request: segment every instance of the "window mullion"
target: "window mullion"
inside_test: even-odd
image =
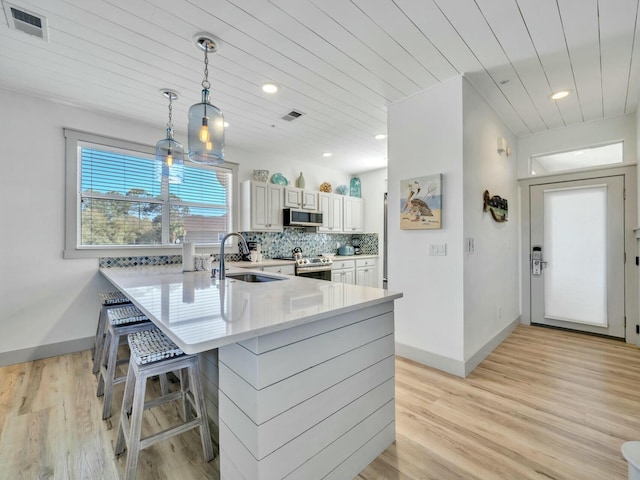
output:
[[[169,181],[168,177],[163,177],[162,182],[161,197],[163,201],[162,208],[162,232],[161,236],[162,240],[162,244],[165,245],[170,243],[170,210],[169,187]]]

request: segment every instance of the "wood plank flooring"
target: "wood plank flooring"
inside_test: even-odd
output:
[[[640,440],[640,349],[608,339],[543,328],[521,326],[465,380],[398,358],[396,369],[396,441],[356,478],[360,480],[449,479],[627,479],[627,467],[619,448],[626,440]],[[116,386],[112,421],[101,421],[101,400],[95,397],[96,381],[91,371],[89,351],[0,368],[0,479],[117,479],[125,460],[112,455],[123,385]],[[139,479],[191,479],[218,478],[218,461],[204,462],[197,431],[191,431],[142,451],[137,474]],[[165,405],[146,414],[144,429],[161,429],[175,422],[180,409]],[[150,394],[157,394],[158,385],[152,385]]]

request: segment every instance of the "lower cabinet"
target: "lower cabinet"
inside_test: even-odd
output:
[[[377,268],[377,259],[373,258],[368,258],[366,259],[360,259],[356,260],[356,268],[355,272],[356,278],[356,284],[358,285],[374,287],[378,287]]]
[[[277,266],[266,266],[261,269],[265,272],[269,272],[287,275],[295,275],[295,265],[279,265]]]
[[[334,259],[332,271],[332,281],[336,282],[360,285],[365,286],[378,287],[377,268],[377,258],[370,258],[341,260],[343,259]]]
[[[334,260],[332,268],[332,281],[335,282],[350,284],[355,284],[355,260]]]

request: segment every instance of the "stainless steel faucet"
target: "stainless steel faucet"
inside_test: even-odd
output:
[[[244,238],[240,233],[236,232],[232,232],[225,235],[222,240],[220,248],[220,252],[219,269],[218,276],[219,280],[224,280],[226,276],[225,271],[225,264],[224,255],[225,243],[228,238],[232,236],[237,236],[241,241],[243,250],[242,253],[248,253],[249,249],[246,242]]]

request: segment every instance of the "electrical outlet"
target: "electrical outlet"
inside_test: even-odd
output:
[[[475,242],[474,238],[470,237],[467,242],[467,250],[469,254],[473,254],[475,251]]]

